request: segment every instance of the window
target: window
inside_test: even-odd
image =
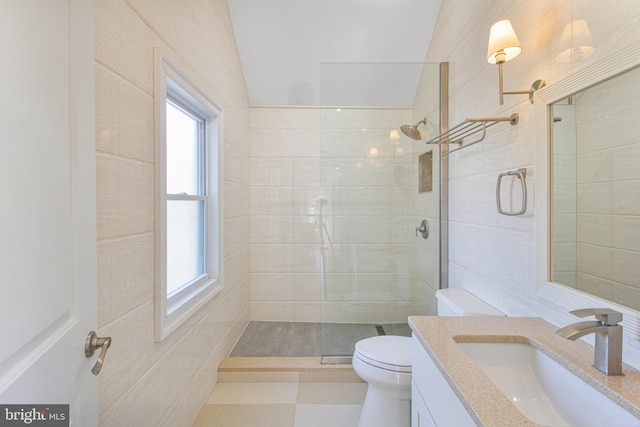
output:
[[[221,110],[196,86],[173,66],[160,52],[156,51],[156,85],[154,94],[156,114],[156,183],[157,187],[156,220],[156,340],[161,341],[222,289],[221,260],[222,256],[220,187],[220,132]]]

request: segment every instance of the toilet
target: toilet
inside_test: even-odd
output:
[[[384,335],[364,339],[356,343],[352,363],[353,368],[359,377],[369,383],[358,426],[363,427],[409,427],[411,423],[410,418],[412,353],[411,337]],[[505,315],[470,293],[460,288],[454,289],[443,289],[436,292],[438,316],[503,316]]]

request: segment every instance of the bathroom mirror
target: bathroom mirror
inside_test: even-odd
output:
[[[640,312],[640,45],[636,44],[539,91],[536,95],[536,186],[539,190],[536,200],[537,293],[570,309],[608,302]]]

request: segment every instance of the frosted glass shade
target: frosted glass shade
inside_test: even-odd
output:
[[[561,63],[567,63],[582,60],[593,54],[595,49],[591,46],[591,33],[588,24],[586,20],[575,20],[565,26],[560,42],[560,53],[557,57],[557,61]]]
[[[509,20],[503,20],[495,23],[491,26],[490,33],[490,38],[488,48],[487,59],[489,63],[494,64],[508,61],[516,57],[521,51],[521,45]],[[504,54],[504,58],[500,58],[501,54]]]

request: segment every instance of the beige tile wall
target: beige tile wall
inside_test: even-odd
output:
[[[99,380],[100,425],[108,426],[143,425],[191,425],[216,382],[218,362],[227,355],[249,320],[250,279],[249,274],[249,122],[248,101],[226,2],[222,0],[206,1],[96,0],[96,60],[98,247],[99,276],[98,280],[99,334],[112,336],[114,340]],[[154,223],[153,54],[154,47],[161,47],[195,83],[223,108],[224,120],[225,290],[161,343],[154,342]]]
[[[509,315],[540,315],[557,323],[567,323],[571,317],[537,299],[535,292],[535,258],[533,204],[536,191],[534,187],[534,154],[533,109],[526,96],[506,96],[504,105],[500,106],[498,98],[498,68],[486,62],[487,45],[490,26],[500,19],[510,19],[523,47],[522,54],[504,66],[505,90],[526,90],[534,80],[541,78],[553,83],[575,71],[610,55],[617,50],[640,40],[640,10],[637,0],[623,0],[607,3],[597,0],[444,0],[427,58],[428,62],[448,61],[450,65],[450,124],[458,123],[468,117],[521,114],[518,126],[500,125],[490,128],[486,141],[450,155],[450,286],[468,288]],[[495,184],[500,172],[527,167],[530,198],[528,212],[525,216],[511,217],[498,215],[495,205]],[[595,53],[584,60],[567,63],[556,62],[560,39],[565,26],[575,19],[585,19],[590,26]]]

